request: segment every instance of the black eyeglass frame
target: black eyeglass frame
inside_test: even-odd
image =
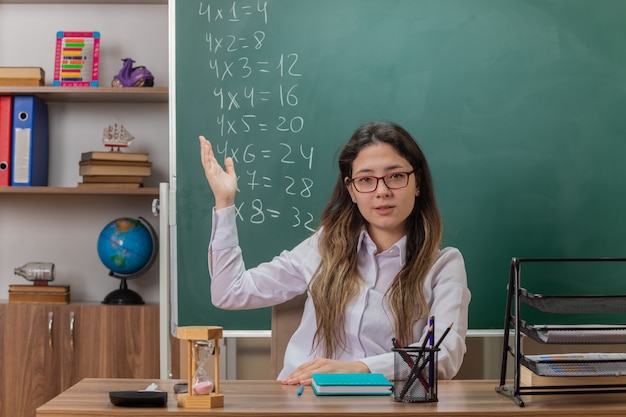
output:
[[[374,176],[369,175],[352,178],[348,181],[353,185],[355,190],[360,193],[371,193],[376,191],[380,180],[382,179],[384,183],[387,188],[393,190],[405,188],[408,186],[409,180],[410,175],[415,173],[415,169],[411,171],[403,172],[393,172],[380,177]],[[358,179],[369,178],[376,179],[376,184],[374,188],[370,191],[360,191],[355,183]],[[396,187],[392,187],[388,185],[385,179],[397,174],[406,174],[406,184],[402,186]]]

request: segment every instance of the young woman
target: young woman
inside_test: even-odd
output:
[[[467,284],[465,266],[461,253],[455,248],[440,249],[442,228],[429,167],[422,151],[408,132],[396,124],[375,122],[360,126],[346,143],[339,157],[339,175],[316,232],[290,251],[284,251],[272,260],[250,269],[246,269],[238,242],[234,205],[237,188],[237,180],[233,160],[227,157],[224,170],[215,159],[210,142],[200,136],[201,157],[206,177],[215,197],[212,234],[208,253],[212,301],[218,307],[228,309],[258,308],[279,304],[305,292],[308,294],[301,323],[288,345],[279,379],[286,384],[310,384],[312,373],[356,373],[379,372],[393,378],[394,366],[391,338],[396,337],[404,346],[420,344],[427,333],[429,316],[435,316],[435,334],[440,336],[451,323],[452,328],[440,347],[438,366],[439,378],[450,379],[459,371],[466,348],[465,341],[470,294]]]

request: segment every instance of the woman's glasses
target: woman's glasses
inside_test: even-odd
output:
[[[368,193],[373,192],[377,189],[379,181],[381,178],[388,189],[399,189],[404,188],[408,185],[409,177],[414,171],[409,172],[394,172],[381,177],[371,176],[363,176],[354,178],[350,180],[357,191],[361,193]]]

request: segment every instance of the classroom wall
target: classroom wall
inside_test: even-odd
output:
[[[55,263],[56,285],[70,285],[72,301],[100,301],[111,291],[119,287],[119,280],[107,277],[108,271],[99,261],[96,250],[97,236],[107,222],[121,216],[145,217],[158,232],[159,221],[151,213],[151,198],[84,196],[20,196],[0,195],[0,301],[8,298],[8,286],[12,284],[27,284],[26,280],[13,274],[13,269],[31,261],[49,261]],[[101,31],[100,85],[108,86],[121,67],[123,58],[130,57],[136,60],[136,65],[144,65],[154,74],[156,86],[168,86],[168,5],[8,4],[0,2],[0,66],[35,66],[44,68],[47,86],[52,83],[57,31]],[[68,103],[50,102],[49,108],[50,148],[49,162],[50,166],[49,185],[73,187],[80,181],[78,163],[81,152],[104,149],[101,140],[103,128],[113,123],[123,124],[135,137],[130,149],[136,152],[149,152],[154,172],[145,182],[146,187],[169,181],[169,124],[167,103],[148,104]],[[139,292],[146,302],[158,302],[158,264],[145,275],[128,283],[130,288]]]

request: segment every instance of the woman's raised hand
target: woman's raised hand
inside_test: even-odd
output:
[[[227,157],[224,162],[224,169],[220,166],[215,157],[211,144],[204,136],[200,136],[199,139],[200,144],[201,160],[204,170],[206,178],[215,197],[215,210],[233,205],[235,201],[235,197],[237,190],[237,179],[232,158]]]

